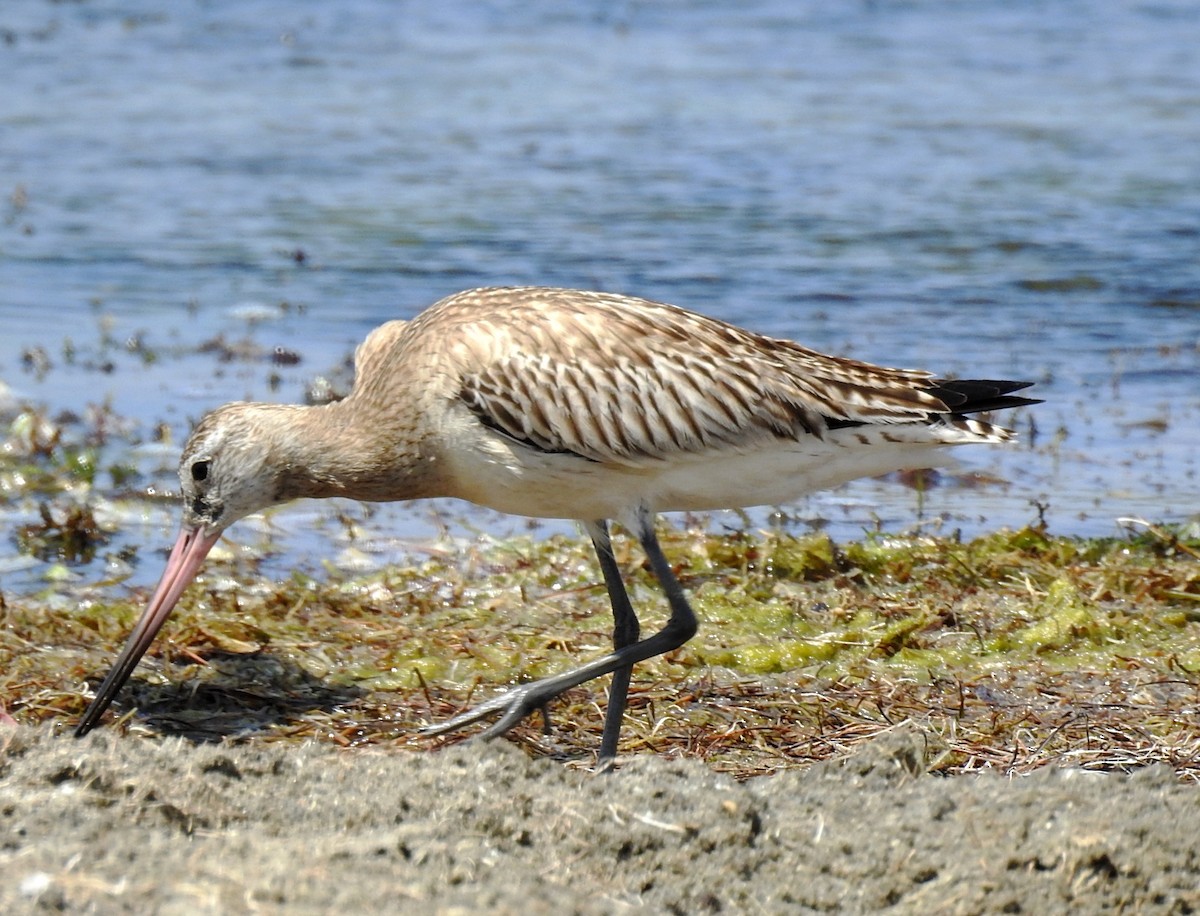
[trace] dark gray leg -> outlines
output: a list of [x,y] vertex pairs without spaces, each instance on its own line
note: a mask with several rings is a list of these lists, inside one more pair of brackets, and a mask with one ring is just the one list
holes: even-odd
[[[422,734],[435,735],[449,732],[498,713],[500,718],[477,736],[484,738],[492,738],[505,733],[532,711],[538,709],[565,691],[600,676],[611,673],[678,648],[695,635],[698,626],[696,618],[661,549],[653,530],[653,515],[642,511],[636,518],[636,533],[650,563],[652,570],[666,593],[671,611],[669,619],[662,629],[648,638],[617,648],[611,653],[572,670],[513,688],[441,724],[422,729]],[[615,616],[620,616],[617,599],[611,592]],[[602,742],[607,740],[610,722],[606,717],[605,736]],[[610,701],[610,717],[614,704]]]
[[[618,650],[637,642],[640,634],[639,621],[632,607],[613,553],[607,523],[603,520],[597,520],[587,525],[600,565],[611,601],[614,616],[613,649]],[[599,766],[603,767],[616,756],[620,728],[627,703],[627,695],[633,666],[627,666],[614,670],[599,754]]]

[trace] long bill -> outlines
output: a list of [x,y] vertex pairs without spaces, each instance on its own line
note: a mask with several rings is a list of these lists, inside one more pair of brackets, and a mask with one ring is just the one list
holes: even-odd
[[204,559],[221,536],[220,530],[210,534],[200,527],[195,528],[183,527],[169,557],[163,576],[115,663],[101,684],[75,731],[76,737],[81,737],[94,727],[125,683],[165,622],[185,589],[197,573]]

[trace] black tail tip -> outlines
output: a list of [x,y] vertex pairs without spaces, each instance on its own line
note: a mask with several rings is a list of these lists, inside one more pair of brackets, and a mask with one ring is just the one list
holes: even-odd
[[938,379],[932,385],[928,391],[943,402],[951,413],[958,415],[999,410],[1042,403],[1042,400],[1011,395],[1011,393],[1032,387],[1035,382],[1010,380],[958,379]]

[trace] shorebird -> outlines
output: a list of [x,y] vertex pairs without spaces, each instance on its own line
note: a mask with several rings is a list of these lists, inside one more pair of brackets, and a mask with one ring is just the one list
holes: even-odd
[[[999,380],[944,380],[924,371],[893,369],[827,355],[667,304],[608,293],[531,287],[474,289],[444,298],[410,321],[391,321],[374,330],[355,352],[356,378],[348,398],[314,407],[237,402],[218,408],[200,420],[183,450],[179,470],[183,501],[182,525],[162,579],[76,730],[82,736],[94,727],[138,663],[224,529],[244,516],[297,498],[339,496],[375,502],[452,496],[511,514],[580,520],[593,542],[614,615],[613,651],[568,672],[519,685],[425,732],[438,735],[495,716],[480,736],[496,737],[571,687],[613,673],[599,755],[602,764],[614,758],[633,664],[681,647],[698,630],[696,617],[655,536],[654,519],[658,512],[778,505],[855,478],[938,464],[943,446],[1008,441],[1013,433],[967,415],[1037,403],[1013,394],[1031,383]],[[660,630],[644,640],[612,550],[608,522],[613,520],[638,539],[669,603],[669,619]]]

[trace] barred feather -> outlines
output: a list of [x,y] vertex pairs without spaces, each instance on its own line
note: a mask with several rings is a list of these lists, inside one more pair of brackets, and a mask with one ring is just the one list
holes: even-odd
[[923,371],[888,368],[821,354],[795,343],[763,336],[669,305],[617,295],[541,288],[495,288],[468,291],[441,301],[413,322],[412,332],[460,342],[453,350],[459,398],[486,427],[545,453],[571,453],[597,462],[627,464],[732,448],[746,450],[773,439],[822,438],[837,430],[866,425],[895,425],[922,429],[930,442],[1003,441],[1010,433],[981,421],[966,421],[963,414],[1034,403],[1007,393],[1027,386],[1021,382],[940,380]]

